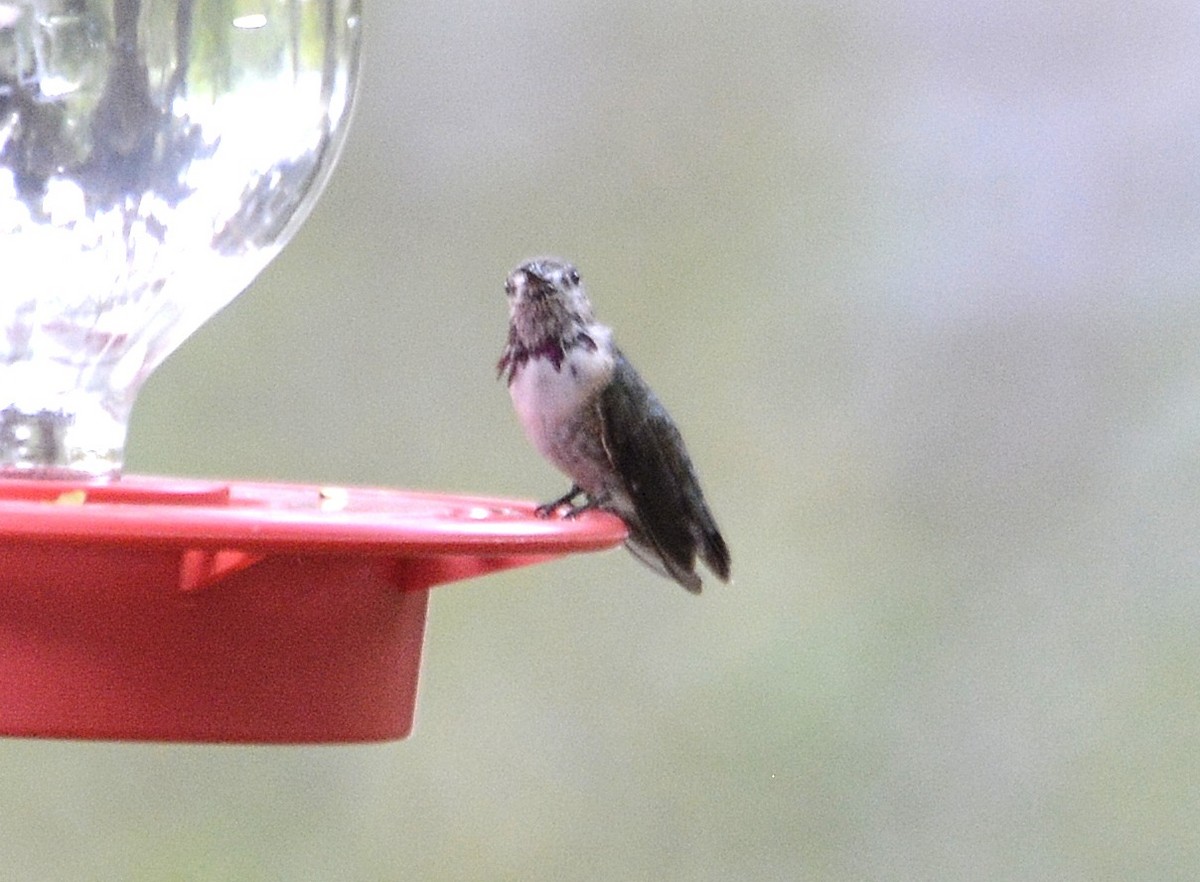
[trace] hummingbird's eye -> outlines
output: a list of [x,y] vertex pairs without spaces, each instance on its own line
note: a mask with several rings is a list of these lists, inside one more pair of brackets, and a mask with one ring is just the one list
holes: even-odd
[[514,295],[515,291],[515,287],[511,279],[505,281],[504,288],[506,295],[510,297]]
[[566,271],[565,276],[568,282],[573,285],[578,285],[580,282],[580,276],[577,270],[572,267]]

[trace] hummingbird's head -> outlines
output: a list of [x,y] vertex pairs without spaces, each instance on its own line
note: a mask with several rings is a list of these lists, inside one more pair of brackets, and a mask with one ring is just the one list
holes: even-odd
[[513,332],[527,348],[535,349],[546,342],[573,338],[582,328],[594,322],[592,307],[584,290],[578,271],[570,264],[555,258],[538,258],[523,263],[509,274],[505,286]]

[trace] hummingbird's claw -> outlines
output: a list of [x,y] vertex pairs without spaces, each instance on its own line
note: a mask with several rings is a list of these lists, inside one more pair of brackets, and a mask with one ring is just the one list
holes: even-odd
[[570,509],[564,516],[568,518],[574,517],[577,512],[575,506],[570,504],[583,492],[578,486],[572,485],[568,492],[562,496],[552,501],[539,505],[535,509],[535,516],[542,518],[548,518],[559,509],[565,505],[571,505]]
[[599,497],[594,497],[588,496],[586,500],[581,504],[577,505],[571,505],[564,514],[564,518],[573,519],[585,512],[590,510],[603,508],[608,497],[606,494]]

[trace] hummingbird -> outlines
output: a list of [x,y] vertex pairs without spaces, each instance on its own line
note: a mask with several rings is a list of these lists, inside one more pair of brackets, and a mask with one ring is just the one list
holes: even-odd
[[508,340],[497,366],[498,377],[505,376],[514,408],[532,446],[573,482],[566,494],[535,509],[544,518],[561,511],[568,519],[590,509],[605,510],[623,519],[628,531],[626,546],[643,564],[698,594],[703,583],[696,571],[697,557],[722,581],[730,580],[730,553],[709,509],[678,428],[662,404],[613,341],[613,330],[597,321],[577,268],[562,260],[546,257],[525,261],[508,275],[505,286],[509,310]]

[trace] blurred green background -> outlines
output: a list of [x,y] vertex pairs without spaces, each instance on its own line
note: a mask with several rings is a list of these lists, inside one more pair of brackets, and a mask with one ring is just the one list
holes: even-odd
[[1200,877],[1200,346],[1200,85],[1200,20],[1194,4],[724,3],[425,2],[368,4],[361,99],[340,168],[308,224],[249,291],[200,331],[149,381],[135,412],[127,467],[133,472],[378,484],[549,499],[566,485],[525,443],[494,367],[505,333],[504,274],[522,258],[549,251],[579,264],[599,313],[680,422],[734,556],[735,584],[692,597],[614,550],[435,590],[415,730],[408,741],[364,747],[250,748],[0,741],[0,879],[343,880],[1182,880]]

